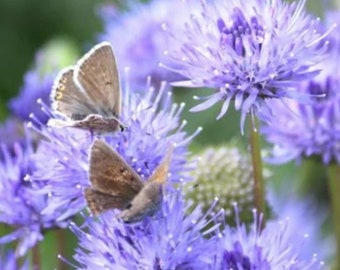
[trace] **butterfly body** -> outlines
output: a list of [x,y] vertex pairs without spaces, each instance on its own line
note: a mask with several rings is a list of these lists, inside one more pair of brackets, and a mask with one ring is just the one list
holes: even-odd
[[58,114],[63,116],[64,120],[56,119],[51,119],[50,124],[60,126],[69,126],[87,130],[97,133],[104,133],[113,132],[122,127],[119,119],[121,103],[121,97],[118,71],[112,47],[108,42],[102,42],[94,47],[78,61],[76,65],[62,70],[57,77],[53,86],[51,94],[52,107]]
[[170,160],[170,156],[160,164],[150,178],[144,183],[138,174],[121,158],[119,154],[103,141],[97,138],[91,147],[89,178],[90,176],[91,187],[85,190],[85,198],[92,214],[97,215],[104,211],[114,208],[122,210],[119,216],[123,221],[128,223],[140,221],[144,216],[154,214],[159,207],[162,196],[162,187],[167,178]]

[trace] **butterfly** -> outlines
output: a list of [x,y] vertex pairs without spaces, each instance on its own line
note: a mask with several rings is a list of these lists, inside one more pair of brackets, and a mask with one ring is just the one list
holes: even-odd
[[167,180],[172,151],[171,147],[166,157],[162,162],[155,170],[149,179],[145,183],[141,178],[126,162],[118,153],[102,140],[96,139],[93,144],[90,151],[90,162],[89,175],[91,187],[85,189],[85,199],[90,210],[93,215],[97,215],[104,211],[114,208],[121,209],[122,211],[119,216],[124,222],[129,223],[140,221],[143,217],[153,215],[159,207],[162,197],[162,186]]
[[92,131],[96,133],[106,133],[115,131],[119,129],[124,129],[119,119],[121,107],[121,93],[117,66],[112,47],[109,42],[103,42],[96,45],[77,62],[75,66],[68,67],[60,72],[57,77],[52,88],[51,95],[51,99],[52,109],[67,118],[65,120],[55,119],[50,120],[49,125],[62,126],[69,126]]

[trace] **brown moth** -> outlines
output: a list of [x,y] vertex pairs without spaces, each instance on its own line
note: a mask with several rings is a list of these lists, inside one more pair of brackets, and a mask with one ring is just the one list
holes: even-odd
[[121,105],[121,95],[117,65],[111,44],[107,42],[102,42],[95,46],[78,61],[76,65],[62,70],[57,77],[52,88],[51,97],[52,108],[59,114],[63,115],[66,120],[52,119],[48,124],[58,126],[70,126],[92,131],[96,133],[103,133],[112,132],[123,128],[119,120]]
[[90,158],[89,179],[90,177],[91,187],[85,189],[85,198],[92,214],[97,215],[104,211],[114,208],[121,209],[122,211],[119,216],[123,221],[128,223],[140,221],[145,216],[153,215],[157,210],[160,204],[162,197],[162,187],[167,179],[171,159],[172,147],[164,160],[155,170],[149,179],[145,183],[139,176],[122,158],[119,154],[102,140],[96,139],[91,148]]

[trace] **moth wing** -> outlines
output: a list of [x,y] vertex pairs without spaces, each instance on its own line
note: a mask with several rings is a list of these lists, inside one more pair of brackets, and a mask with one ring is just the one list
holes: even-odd
[[89,171],[90,181],[94,190],[102,193],[120,198],[125,201],[131,201],[142,188],[144,184],[139,176],[120,156],[116,151],[111,148],[108,144],[98,138],[93,144],[90,155],[90,166]]
[[116,208],[119,209],[123,209],[129,202],[120,197],[117,197],[105,194],[101,192],[93,190],[92,188],[86,188],[84,193],[85,199],[90,210],[93,215],[97,215],[107,210]]
[[116,61],[111,44],[108,42],[102,42],[93,47],[92,49],[79,60],[76,66],[74,77],[76,83],[98,107],[101,115],[108,116],[114,116],[118,118],[120,114],[121,101],[121,97],[119,79],[118,71]]
[[65,115],[69,118],[73,120],[80,120],[86,117],[88,114],[95,113],[95,109],[94,109],[85,93],[76,85],[73,79],[74,70],[72,66],[63,70],[59,73],[56,79],[52,88],[51,95],[51,100],[52,108],[56,111]]

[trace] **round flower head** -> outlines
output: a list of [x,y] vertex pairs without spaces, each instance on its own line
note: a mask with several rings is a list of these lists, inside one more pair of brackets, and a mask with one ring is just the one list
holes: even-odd
[[321,160],[324,164],[328,164],[332,162],[340,163],[340,127],[339,123],[340,119],[340,96],[339,92],[340,84],[340,79],[337,66],[338,52],[334,52],[335,56],[332,52],[329,59],[323,63],[323,72],[315,79],[300,85],[301,91],[313,95],[324,95],[324,98],[314,98],[311,104],[300,104],[291,100],[286,102],[284,105],[275,103],[273,112],[276,120],[263,127],[262,132],[267,140],[274,145],[269,161],[277,163],[283,163],[295,159],[300,159],[308,157],[314,157]]
[[[323,269],[324,263],[318,260],[316,254],[311,254],[309,259],[301,259],[300,254],[306,242],[306,236],[295,231],[295,238],[291,237],[287,231],[289,224],[288,220],[282,221],[278,221],[268,222],[265,228],[261,231],[261,224],[254,223],[249,231],[244,224],[239,223],[237,214],[236,213],[237,227],[233,228],[226,226],[221,235],[221,246],[219,249],[219,256],[213,269],[280,269],[299,270],[304,269],[306,270]],[[254,220],[257,215],[254,211]],[[236,212],[238,211],[236,206]]]
[[[218,147],[210,147],[203,150],[203,152],[193,157],[198,159],[196,169],[190,172],[194,180],[187,183],[184,190],[186,197],[192,199],[197,204],[201,204],[205,211],[211,206],[211,198],[215,197],[219,198],[219,206],[223,208],[227,219],[232,222],[234,221],[233,208],[234,201],[238,203],[242,222],[253,218],[249,214],[254,204],[254,197],[253,199],[254,188],[253,173],[251,163],[248,157],[244,154],[235,146],[231,144]],[[193,185],[197,187],[192,188]]]
[[[86,223],[81,229],[75,225],[71,226],[72,231],[78,236],[79,242],[79,246],[74,257],[78,264],[77,269],[148,269],[152,270],[167,269],[213,269],[209,266],[213,264],[217,243],[217,237],[205,238],[202,231],[207,225],[209,221],[205,215],[202,215],[200,210],[197,206],[192,212],[188,213],[189,209],[191,205],[186,204],[179,191],[169,190],[164,197],[161,209],[155,217],[146,219],[142,223],[131,225],[125,224],[114,217],[113,212],[108,212],[96,220],[89,218]],[[210,233],[217,229],[216,228],[210,228]]]
[[318,21],[307,15],[304,9],[305,0],[289,3],[278,0],[235,0],[227,1],[223,0],[209,1],[201,0],[202,6],[201,12],[192,13],[182,32],[171,28],[171,25],[164,25],[165,29],[178,44],[165,53],[180,67],[170,67],[175,71],[188,78],[188,82],[179,82],[177,85],[199,87],[203,86],[217,88],[216,92],[210,96],[206,97],[204,102],[193,108],[192,111],[204,110],[218,102],[223,102],[221,111],[217,118],[222,117],[228,109],[230,101],[234,101],[236,109],[241,111],[241,130],[242,130],[247,113],[255,114],[260,110],[270,112],[270,108],[265,101],[269,99],[278,99],[285,97],[303,99],[304,95],[294,89],[296,83],[312,77],[319,72],[314,66],[322,59],[327,48],[326,43],[321,44],[323,37],[316,29]]
[[[302,92],[312,95],[325,95],[321,98],[314,98],[310,104],[299,104],[293,101],[287,101],[285,105],[275,103],[273,112],[276,120],[263,127],[262,132],[268,141],[274,145],[272,155],[268,160],[272,162],[283,163],[293,159],[301,159],[307,157],[315,157],[321,160],[324,164],[328,164],[332,162],[340,163],[340,128],[339,124],[340,116],[340,96],[339,92],[340,82],[338,61],[340,50],[339,32],[337,28],[330,36],[331,43],[330,44],[329,57],[319,65],[322,72],[314,79],[301,84],[300,88]],[[329,13],[334,16],[333,13]]]
[[39,188],[39,183],[32,182],[28,175],[34,171],[35,165],[32,159],[33,150],[29,143],[25,143],[25,147],[16,142],[10,150],[3,144],[0,151],[2,159],[0,165],[0,222],[13,226],[14,231],[0,238],[0,244],[7,243],[13,241],[19,241],[16,252],[18,256],[22,256],[32,247],[39,241],[43,239],[42,230],[51,228],[57,226],[62,226],[63,224],[55,222],[55,217],[52,215],[47,215],[41,216],[40,214],[47,204],[47,196],[43,195],[38,192]]
[[162,23],[172,20],[178,25],[182,22],[181,4],[176,1],[169,1],[155,0],[148,3],[130,3],[129,11],[117,11],[112,5],[105,5],[100,8],[100,16],[104,24],[104,32],[98,36],[100,41],[106,40],[110,42],[114,45],[116,57],[120,67],[122,68],[121,73],[123,73],[123,69],[127,67],[131,69],[131,75],[129,81],[134,87],[134,90],[143,90],[147,76],[151,76],[154,85],[159,86],[162,80],[171,81],[178,80],[181,76],[159,67],[160,60],[165,61],[163,52],[169,46],[169,41],[162,29]]
[[[120,120],[126,127],[125,131],[102,135],[101,139],[105,141],[140,175],[143,180],[147,180],[166,154],[171,144],[175,145],[173,152],[170,171],[172,175],[171,181],[176,182],[186,181],[185,175],[180,174],[190,166],[186,162],[187,146],[196,133],[191,136],[187,136],[183,129],[185,122],[181,123],[179,117],[184,105],[171,104],[171,92],[166,92],[164,84],[158,91],[152,88],[142,94],[131,94],[126,91],[123,100]],[[42,193],[49,194],[52,203],[42,212],[46,214],[60,213],[60,220],[67,218],[77,213],[85,207],[84,189],[90,186],[88,174],[89,168],[89,153],[94,137],[90,132],[79,130],[75,128],[65,128],[47,127],[41,126],[40,132],[48,139],[40,143],[35,159],[38,167],[33,176],[35,180],[43,183]]]

